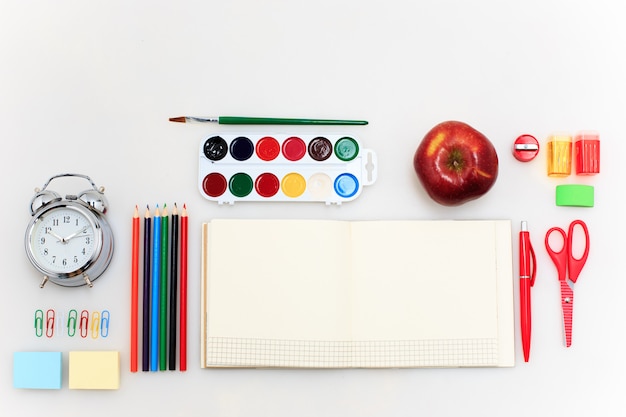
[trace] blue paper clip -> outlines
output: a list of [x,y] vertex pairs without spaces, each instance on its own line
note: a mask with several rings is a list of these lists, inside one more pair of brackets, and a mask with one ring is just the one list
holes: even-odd
[[102,337],[107,337],[109,332],[110,312],[107,310],[103,310],[101,314],[101,328],[100,333]]
[[89,312],[87,310],[83,310],[81,311],[79,327],[80,329],[80,335],[82,338],[86,338],[88,333]]
[[78,316],[78,312],[74,309],[73,309],[69,311],[67,323],[68,332],[68,336],[72,337],[75,335],[76,331]]
[[99,334],[100,322],[100,314],[97,310],[92,312],[91,321],[91,336],[93,339],[97,339]]
[[41,337],[43,334],[43,327],[44,315],[43,310],[39,309],[35,311],[35,316],[34,323],[35,333],[37,337]]
[[46,335],[49,339],[50,338],[54,336],[55,318],[55,311],[52,309],[48,309],[46,313]]

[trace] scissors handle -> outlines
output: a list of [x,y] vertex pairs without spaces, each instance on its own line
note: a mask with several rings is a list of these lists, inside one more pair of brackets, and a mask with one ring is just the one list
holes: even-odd
[[[581,271],[586,262],[589,253],[590,241],[588,229],[584,221],[580,220],[575,220],[570,224],[568,232],[568,239],[567,243],[568,247],[568,260],[569,278],[572,282],[576,282]],[[575,225],[581,226],[585,239],[585,244],[584,251],[580,258],[575,258],[572,252],[572,245]]]
[[[568,241],[567,236],[564,230],[558,227],[551,227],[547,232],[545,238],[545,246],[548,253],[550,257],[556,266],[558,273],[558,277],[559,281],[565,281],[566,279],[568,259]],[[555,232],[561,235],[563,241],[563,245],[560,250],[556,251],[550,246],[550,237],[553,232]]]
[[[560,281],[565,281],[568,274],[571,281],[575,283],[587,260],[590,246],[590,241],[588,229],[585,223],[581,220],[574,220],[569,226],[568,233],[558,227],[553,227],[548,230],[545,237],[545,244],[547,252],[555,264],[557,268]],[[581,226],[585,239],[585,244],[583,253],[578,259],[573,255],[572,250],[574,235],[575,226]],[[563,240],[563,245],[561,249],[556,252],[549,244],[550,237],[553,232],[560,234]]]

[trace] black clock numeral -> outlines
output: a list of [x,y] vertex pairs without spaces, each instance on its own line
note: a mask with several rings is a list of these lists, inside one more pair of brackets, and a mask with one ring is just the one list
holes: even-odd
[[74,263],[78,263],[78,257],[76,256],[74,256]]
[[48,254],[48,248],[45,248],[43,252],[43,253],[46,257]]
[[70,222],[71,217],[69,216],[63,216],[63,223],[65,224],[69,224]]
[[40,242],[41,245],[45,245],[46,241],[45,237],[41,237]]
[[52,259],[52,263],[55,264],[56,264],[56,256],[53,256]]

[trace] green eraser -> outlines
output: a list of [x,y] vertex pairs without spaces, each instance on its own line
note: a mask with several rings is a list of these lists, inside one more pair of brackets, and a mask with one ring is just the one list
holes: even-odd
[[556,206],[594,207],[594,187],[589,185],[571,184],[564,185],[556,185]]

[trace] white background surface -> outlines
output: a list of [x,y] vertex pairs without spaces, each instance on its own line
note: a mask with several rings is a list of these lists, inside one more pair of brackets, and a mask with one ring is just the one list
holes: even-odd
[[[0,134],[2,140],[0,188],[3,194],[1,257],[4,286],[0,294],[0,415],[103,416],[116,412],[174,416],[455,415],[621,415],[624,404],[624,257],[623,187],[624,119],[626,100],[623,6],[619,1],[336,1],[105,1],[1,1],[0,6]],[[200,223],[218,217],[366,219],[512,219],[516,238],[520,220],[528,220],[540,268],[533,292],[533,342],[530,363],[523,363],[516,312],[517,367],[505,369],[321,370],[199,370]],[[347,131],[378,153],[379,177],[357,200],[336,208],[318,204],[239,204],[224,208],[203,199],[197,189],[197,147],[200,140],[218,131],[309,133],[309,128],[169,124],[168,117],[230,115],[367,119],[369,126],[344,129],[315,127],[315,132]],[[175,202],[188,204],[190,217],[190,301],[189,368],[188,372],[129,373],[130,237],[133,207]],[[39,278],[24,254],[23,241],[33,189],[60,172],[83,172],[105,188],[111,207],[108,215],[116,237],[116,252],[110,268],[92,289],[38,288]],[[456,208],[445,208],[429,200],[413,174],[412,155],[422,136],[439,121],[462,119],[492,139],[500,155],[500,177],[486,197]],[[68,390],[66,374],[59,392],[12,389],[12,353],[21,350],[56,350],[63,351],[115,349],[122,353],[121,389],[112,392]],[[513,140],[522,133],[534,134],[543,143],[551,131],[574,131],[598,129],[602,143],[601,173],[594,177],[547,178],[545,152],[528,164],[515,161],[510,151]],[[543,247],[543,234],[552,225],[566,226],[577,217],[587,221],[591,235],[591,254],[576,287],[573,347],[563,347],[558,285],[555,270]],[[36,308],[111,310],[111,335],[105,339],[36,338],[31,323]],[[561,183],[589,183],[596,188],[595,208],[555,207],[554,188]]]

